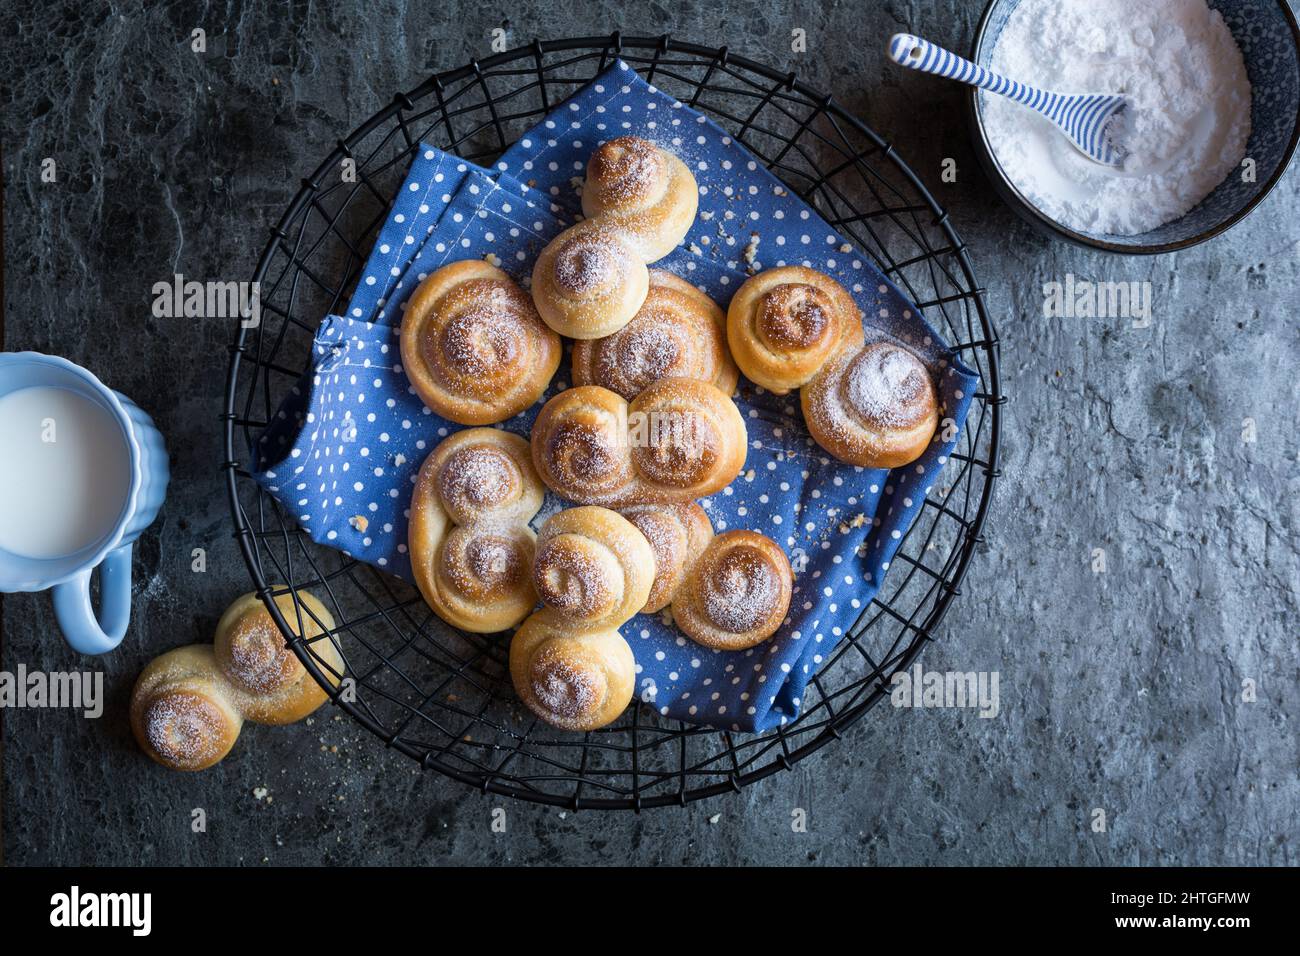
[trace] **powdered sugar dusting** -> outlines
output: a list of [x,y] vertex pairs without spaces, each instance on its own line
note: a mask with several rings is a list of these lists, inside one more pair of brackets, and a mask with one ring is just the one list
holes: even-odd
[[615,492],[631,479],[630,461],[626,449],[626,438],[614,435],[600,425],[560,418],[546,439],[544,467],[557,479],[562,489],[587,496]]
[[657,574],[677,563],[685,552],[686,542],[681,523],[667,505],[626,510],[621,513],[632,522],[647,540],[654,554]]
[[537,552],[534,564],[534,582],[543,603],[572,617],[591,618],[605,612],[619,601],[622,593],[621,577],[616,562],[591,553],[589,542],[573,542],[565,535],[542,542]]
[[259,693],[270,693],[290,683],[300,674],[301,664],[287,647],[280,632],[266,611],[259,606],[245,614],[234,624],[225,642],[219,642],[218,651],[223,651],[221,665],[229,678],[249,690]]
[[679,510],[670,505],[637,507],[621,512],[642,534],[650,545],[655,561],[655,577],[652,587],[651,600],[666,596],[660,593],[663,587],[675,585],[679,570],[687,559],[689,544],[688,536]]
[[467,565],[470,570],[479,580],[491,581],[514,577],[512,573],[519,565],[518,554],[509,541],[495,536],[484,536],[475,538],[467,550],[468,561]]
[[644,199],[664,176],[664,163],[657,146],[639,137],[625,136],[608,141],[594,151],[588,165],[588,188],[594,188],[601,205],[618,204]]
[[518,467],[508,454],[497,448],[487,445],[468,445],[453,453],[443,464],[438,477],[439,492],[449,511],[461,515],[466,509],[481,510],[499,506],[516,494],[522,482]]
[[854,354],[833,358],[809,387],[809,424],[824,435],[851,438],[866,430],[873,432],[916,427],[933,413],[932,398],[933,388],[927,369],[913,354],[891,342],[879,341]]
[[686,487],[697,484],[716,470],[727,440],[719,433],[726,426],[714,419],[710,409],[687,406],[681,398],[674,399],[671,387],[658,394],[656,401],[629,415],[629,424],[633,432],[633,453],[639,469],[650,479],[660,484]]
[[625,272],[620,256],[620,244],[613,234],[603,230],[593,229],[572,237],[558,252],[554,261],[554,275],[556,284],[564,293],[574,296],[588,295],[615,282]]
[[727,550],[716,563],[707,569],[707,575],[701,582],[702,610],[713,625],[729,633],[740,634],[757,629],[775,610],[782,591],[780,578],[765,554],[749,545],[738,545]]
[[[496,374],[517,365],[523,352],[525,312],[516,296],[500,282],[479,280],[462,284],[448,299],[444,322],[434,342],[432,335],[426,342],[426,360],[435,372],[445,365],[454,373],[471,381]],[[486,387],[499,388],[499,382],[487,381]]]
[[172,692],[151,702],[143,714],[143,726],[146,737],[156,752],[180,767],[194,767],[215,759],[221,752],[221,742],[227,731],[228,721],[216,704],[199,694],[191,692]]
[[908,352],[889,343],[863,350],[851,363],[845,373],[843,386],[849,406],[865,419],[885,425],[896,426],[907,424],[910,417],[908,412],[926,388],[927,372],[918,360]]
[[629,325],[597,346],[596,383],[609,387],[630,400],[651,383],[666,376],[689,374],[693,365],[689,339],[675,323],[672,316],[658,311],[648,313],[643,310]]
[[460,594],[474,600],[483,600],[501,591],[512,590],[523,579],[526,560],[517,541],[504,535],[486,530],[480,526],[456,529],[448,539],[442,554],[442,569]]
[[804,283],[783,283],[774,287],[763,296],[758,306],[757,330],[763,341],[775,350],[805,350],[828,341],[832,331],[832,313],[835,306],[823,290]]
[[532,668],[532,689],[541,707],[558,722],[571,723],[595,712],[603,701],[605,691],[603,677],[591,668],[575,665],[555,644],[551,643],[541,648],[534,660]]

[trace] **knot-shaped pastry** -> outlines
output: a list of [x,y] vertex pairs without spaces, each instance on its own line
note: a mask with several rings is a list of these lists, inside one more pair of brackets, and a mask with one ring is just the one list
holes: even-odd
[[563,232],[544,247],[533,266],[531,293],[538,312],[550,328],[571,339],[593,339],[608,335],[622,327],[634,316],[645,300],[649,283],[647,265],[629,241],[627,233],[595,219],[581,222]]
[[894,468],[918,459],[931,440],[938,423],[938,396],[928,371],[918,358],[895,343],[879,341],[866,345],[861,314],[849,293],[832,278],[805,266],[788,266],[765,271],[745,281],[732,300],[727,315],[728,340],[735,362],[749,379],[779,395],[802,387],[801,401],[809,433],[823,448],[844,462],[870,468]]
[[609,724],[628,706],[635,688],[635,663],[632,651],[617,629],[647,603],[655,574],[654,555],[645,537],[626,518],[601,507],[578,507],[554,514],[543,526],[538,537],[532,579],[544,607],[527,618],[511,640],[509,663],[512,680],[522,702],[545,722],[566,730],[590,730]]
[[721,650],[742,650],[755,646],[773,635],[785,619],[792,595],[792,572],[788,558],[772,539],[753,531],[733,530],[717,536],[709,543],[673,597],[672,612],[674,621],[692,640],[706,647]]
[[721,650],[743,650],[771,637],[785,618],[792,595],[792,570],[783,550],[771,539],[754,531],[736,530],[715,537],[707,513],[695,502],[682,505],[651,504],[623,509],[621,513],[636,525],[650,543],[655,556],[655,581],[643,612],[655,612],[671,604],[673,619],[688,636],[705,647]]
[[684,238],[695,217],[699,190],[691,173],[678,158],[646,140],[624,136],[601,145],[590,158],[583,198],[585,220],[557,235],[540,253],[533,268],[531,292],[539,314],[552,329],[567,337],[581,340],[605,337],[626,325],[643,305],[649,286],[647,265],[665,256]]
[[546,403],[534,424],[531,441],[533,461],[543,482],[560,496],[579,503],[621,506],[642,503],[689,501],[715,493],[731,482],[743,469],[747,442],[744,421],[732,400],[708,383],[682,378],[664,378],[653,383],[628,404],[619,394],[598,386],[580,386],[563,391]]
[[530,296],[516,285],[503,271],[481,260],[468,260],[445,265],[423,280],[410,299],[403,314],[400,339],[403,368],[420,398],[433,412],[463,425],[482,425],[500,422],[526,408],[542,396],[561,359],[560,337],[541,320]]
[[534,469],[526,439],[492,427],[461,430],[442,441],[422,464],[412,497],[409,528],[409,548],[413,574],[426,603],[447,623],[471,632],[490,633],[512,628],[532,610],[537,599],[530,577],[536,536],[527,524],[541,507],[545,491]]
[[698,206],[698,187],[692,173],[678,157],[646,140],[635,136],[624,136],[607,141],[598,147],[589,158],[582,194],[583,214],[589,218],[601,217],[616,223],[631,236],[644,260],[651,263],[667,255],[686,235],[694,221]]
[[[271,615],[256,594],[247,594],[232,602],[219,621],[213,643],[184,646],[162,654],[147,665],[136,681],[129,705],[130,722],[136,740],[148,756],[170,769],[198,771],[216,764],[231,751],[245,720],[274,725],[293,723],[313,713],[328,697],[289,647]],[[336,687],[343,673],[343,661],[332,632],[336,624],[326,608],[311,594],[300,590],[296,593],[302,609],[295,606],[293,594],[283,593],[273,599],[295,636],[301,636],[327,679]]]
[[833,354],[847,345],[863,342],[862,316],[853,299],[836,281],[815,270],[797,265],[767,270],[747,280],[734,295],[727,314],[728,337],[734,360],[748,378],[776,394],[784,394],[805,384]]
[[726,315],[705,293],[669,272],[650,269],[650,288],[643,305],[627,326],[601,339],[576,341],[572,353],[572,375],[575,385],[600,385],[630,400],[655,381],[668,377],[685,377],[710,383],[726,395],[733,394],[739,375],[727,346]]
[[891,468],[906,465],[922,455],[932,439],[939,419],[938,398],[927,369],[915,355],[891,342],[879,341],[834,357],[801,392],[801,403],[808,430],[819,445],[844,462],[876,468]]

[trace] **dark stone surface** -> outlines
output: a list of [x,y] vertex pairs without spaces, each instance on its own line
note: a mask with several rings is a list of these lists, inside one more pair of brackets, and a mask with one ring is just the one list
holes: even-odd
[[[151,411],[169,441],[174,477],[169,502],[137,548],[134,626],[121,650],[101,660],[109,696],[104,717],[90,722],[63,710],[3,712],[3,847],[7,863],[237,864],[498,862],[1296,864],[1300,806],[1296,605],[1300,570],[1295,316],[1300,182],[1292,172],[1261,210],[1226,237],[1186,252],[1147,260],[1106,257],[1040,239],[995,200],[977,168],[960,115],[961,91],[887,66],[881,41],[897,29],[914,29],[952,47],[967,48],[981,4],[965,0],[787,5],[755,0],[628,4],[522,1],[507,8],[476,4],[150,4],[12,3],[0,15],[5,193],[5,348],[56,352],[83,364]],[[334,140],[427,72],[484,55],[495,26],[515,45],[541,35],[615,30],[696,39],[799,71],[888,135],[947,207],[969,245],[1004,339],[1005,465],[987,538],[925,664],[933,669],[1000,670],[1002,714],[877,709],[841,743],[738,795],[644,815],[569,814],[509,802],[504,835],[488,827],[495,801],[428,774],[329,709],[294,729],[247,727],[234,753],[214,770],[190,776],[161,772],[136,750],[125,721],[126,698],[139,667],[164,648],[208,638],[223,606],[250,583],[234,541],[218,462],[228,322],[151,318],[150,285],[173,274],[224,278],[252,271],[268,225]],[[1041,285],[1066,275],[1154,283],[1153,326],[1134,330],[1127,321],[1041,319]],[[3,665],[57,670],[82,666],[54,631],[45,594],[4,598]],[[808,30],[808,53],[789,52],[793,27]],[[939,182],[942,158],[957,159],[958,183]],[[1107,548],[1109,572],[1091,573],[1090,551]],[[57,159],[58,183],[40,183],[42,158]],[[808,833],[791,832],[792,808],[808,810]],[[208,549],[207,573],[189,570],[194,547]],[[208,833],[190,832],[194,807],[207,810]],[[190,30],[207,31],[207,53],[190,52]],[[1107,810],[1107,833],[1088,827],[1095,807]],[[1244,678],[1258,682],[1258,702],[1241,702]],[[1243,419],[1257,422],[1258,441],[1242,442]]]

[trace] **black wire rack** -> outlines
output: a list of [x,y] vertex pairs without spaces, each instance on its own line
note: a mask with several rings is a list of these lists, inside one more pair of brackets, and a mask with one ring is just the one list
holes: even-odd
[[[239,331],[232,350],[223,420],[229,496],[238,539],[254,583],[298,656],[339,706],[386,743],[430,768],[481,790],[574,809],[641,809],[691,801],[739,789],[791,765],[841,736],[889,691],[890,677],[911,663],[938,627],[978,546],[998,468],[1000,394],[997,338],[967,253],[948,217],[890,144],[824,94],[787,75],[728,52],[664,38],[615,35],[537,42],[430,77],[344,137],[304,183],[273,229],[254,276],[261,288],[261,323]],[[551,729],[518,705],[506,669],[507,639],[455,631],[432,614],[413,587],[339,552],[314,544],[288,513],[250,478],[253,442],[308,366],[312,338],[322,317],[343,307],[419,141],[488,166],[517,136],[619,57],[660,88],[719,122],[905,291],[981,380],[964,434],[893,561],[893,572],[807,688],[800,717],[764,734],[745,734],[689,725],[660,716],[654,707],[633,705],[614,725],[581,735]],[[326,678],[327,663],[292,632],[270,596],[309,589],[331,609],[348,679],[341,693]]]

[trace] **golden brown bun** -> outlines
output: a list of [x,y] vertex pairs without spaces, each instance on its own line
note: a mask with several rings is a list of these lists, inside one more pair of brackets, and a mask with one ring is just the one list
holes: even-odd
[[728,310],[728,341],[736,363],[749,379],[779,395],[800,387],[805,422],[814,441],[844,463],[873,468],[891,468],[911,463],[925,451],[938,424],[938,397],[926,365],[905,349],[888,341],[866,344],[861,315],[849,294],[830,277],[798,265],[765,271],[747,280],[737,292]]
[[645,262],[653,262],[667,255],[683,240],[695,219],[699,200],[698,186],[691,172],[677,156],[644,139],[625,135],[605,142],[594,151],[589,160],[582,195],[583,213],[589,218],[599,217],[617,224],[632,236]]
[[583,198],[585,220],[562,232],[543,248],[533,268],[531,290],[536,308],[546,324],[562,335],[579,340],[601,339],[622,329],[640,311],[649,290],[648,264],[668,254],[683,238],[693,222],[699,194],[693,176],[678,158],[646,141],[625,136],[598,147],[590,158]]
[[131,728],[142,750],[159,764],[174,770],[197,771],[211,767],[225,757],[234,745],[243,723],[243,716],[231,699],[229,687],[221,677],[211,644],[196,644],[173,649],[152,660],[141,673],[133,689],[129,709]]
[[635,686],[635,664],[630,647],[616,629],[646,604],[655,576],[654,551],[639,530],[619,514],[600,507],[578,507],[554,514],[543,526],[539,535],[533,578],[544,608],[530,616],[511,640],[510,655],[511,677],[521,700],[544,721],[565,730],[591,730],[611,722],[629,705]]
[[860,344],[864,337],[860,311],[847,291],[829,276],[803,266],[788,266],[764,271],[748,279],[737,291],[730,304],[727,317],[728,340],[734,361],[749,379],[778,395],[805,385],[832,356],[853,344]]
[[595,339],[611,334],[627,324],[644,303],[649,285],[649,276],[644,260],[630,241],[627,233],[598,219],[589,219],[570,227],[545,246],[534,263],[531,292],[537,311],[548,326],[561,335],[576,339]]
[[802,391],[801,402],[807,427],[818,444],[843,462],[870,468],[895,468],[917,460],[929,446],[939,421],[938,396],[926,366],[909,351],[889,342],[875,342],[857,351],[841,354],[827,364]]
[[709,384],[677,377],[656,380],[629,405],[620,395],[599,386],[578,386],[554,396],[542,409],[532,430],[532,456],[538,475],[556,494],[575,502],[613,506],[660,502],[683,502],[712,494],[729,484],[743,468],[747,442],[744,421],[732,400]]
[[632,461],[640,487],[640,498],[630,503],[679,502],[706,497],[726,487],[742,471],[747,451],[747,435],[744,420],[732,399],[707,383],[681,378],[664,378],[647,387],[629,406],[628,418]]
[[572,376],[575,385],[600,385],[630,400],[656,380],[667,377],[685,377],[710,383],[726,395],[733,394],[739,376],[727,345],[725,314],[710,298],[689,283],[663,270],[650,270],[650,290],[640,310],[624,328],[604,338],[575,342],[572,354]]
[[659,611],[671,603],[675,593],[694,572],[696,562],[714,536],[712,525],[706,511],[695,501],[681,504],[659,504],[637,505],[622,509],[620,513],[636,526],[650,543],[655,559],[655,579],[649,598],[641,611],[647,613]]
[[760,643],[773,635],[786,617],[792,594],[792,573],[788,559],[780,547],[766,536],[747,530],[732,530],[715,537],[696,563],[695,570],[678,592],[672,604],[673,619],[691,639],[706,647],[722,650],[742,650]]
[[656,575],[654,553],[644,535],[626,518],[603,507],[585,506],[560,511],[549,518],[539,534],[532,578],[541,602],[577,627],[589,630],[615,628],[639,612],[647,600]]
[[403,315],[401,330],[402,365],[417,394],[432,411],[462,425],[484,425],[499,422],[527,408],[541,397],[558,366],[561,354],[560,337],[543,323],[529,295],[518,287],[503,271],[481,260],[469,260],[447,264],[427,277],[414,292]]
[[530,578],[536,536],[527,524],[541,507],[545,491],[534,469],[527,440],[496,428],[473,428],[456,433],[443,440],[423,463],[410,501],[409,548],[414,578],[428,605],[445,621],[468,632],[491,633],[514,627],[532,610],[537,600]]
[[555,611],[544,609],[529,617],[512,638],[510,649],[510,669],[513,683],[521,700],[530,710],[547,723],[564,730],[583,731],[596,729],[612,722],[628,707],[635,689],[635,661],[630,647],[616,630],[577,631],[568,626]]
[[531,431],[531,452],[536,471],[545,485],[564,498],[581,503],[605,503],[635,499],[634,477],[628,444],[627,403],[618,394],[597,386],[581,386],[566,390],[552,397],[543,407]]
[[[232,749],[245,719],[264,724],[289,724],[310,715],[324,703],[328,696],[297,658],[258,595],[246,594],[232,602],[218,623],[214,644],[187,645],[162,654],[147,665],[135,683],[129,707],[131,727],[140,747],[155,761],[172,769],[192,771],[205,769],[220,761]],[[298,606],[288,591],[273,598],[294,636],[302,636],[319,669],[335,687],[340,683],[345,666],[333,633],[335,622],[325,606],[307,591],[297,590]]]
[[[214,642],[215,660],[224,677],[237,692],[237,702],[245,718],[257,723],[278,725],[296,722],[319,708],[329,696],[315,681],[292,650],[262,602],[254,592],[238,598],[226,610],[218,624]],[[302,636],[323,675],[337,687],[343,672],[343,659],[331,635],[335,622],[323,604],[307,591],[298,590],[297,595],[301,606],[301,620],[292,594],[285,593],[274,596],[277,607],[295,636]]]

